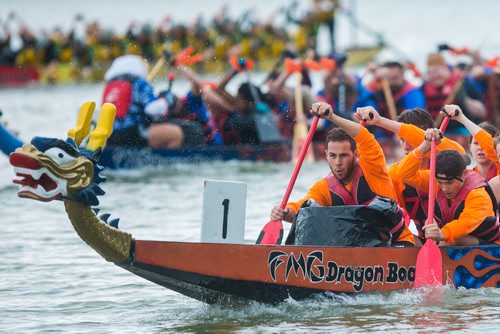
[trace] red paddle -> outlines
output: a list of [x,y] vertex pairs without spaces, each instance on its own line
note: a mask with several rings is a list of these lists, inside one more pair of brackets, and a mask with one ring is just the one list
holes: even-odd
[[[414,287],[417,288],[427,286],[437,286],[442,285],[442,257],[440,249],[433,240],[427,239],[417,255],[416,263]],[[431,224],[433,221],[435,190],[436,152],[436,144],[434,138],[431,143],[430,169],[429,192],[428,196],[429,200],[428,207],[428,218],[425,225]],[[450,117],[445,117],[440,128],[441,133],[443,134],[450,120]]]
[[[313,120],[308,133],[298,157],[296,165],[281,203],[280,206],[283,210],[285,208],[294,185],[297,177],[300,170],[305,157],[308,150],[309,145],[311,141],[319,120],[319,117],[315,117]],[[270,221],[266,223],[261,232],[255,244],[261,244],[274,245],[281,244],[283,236],[283,225],[281,220],[274,221]]]

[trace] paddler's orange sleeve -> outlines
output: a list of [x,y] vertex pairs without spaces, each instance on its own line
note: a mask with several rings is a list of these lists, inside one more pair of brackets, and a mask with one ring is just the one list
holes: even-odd
[[[399,205],[403,208],[405,207],[404,202],[403,189],[404,191],[405,186],[401,179],[397,173],[397,169],[399,165],[399,161],[391,165],[388,169],[388,173],[390,177]],[[413,233],[406,227],[399,236],[397,241],[406,241],[415,244]]]
[[[400,129],[397,134],[401,138],[408,142],[415,148],[419,146],[424,140],[425,131],[414,125],[410,124],[402,123]],[[441,142],[436,148],[438,152],[445,150],[454,150],[464,154],[466,150],[457,142],[444,137]],[[429,154],[426,155],[428,158]]]
[[497,168],[498,173],[500,173],[500,163],[495,151],[494,144],[494,138],[487,132],[483,129],[482,129],[476,133],[474,137],[474,139],[479,145],[483,151],[486,155],[488,159],[494,162]]
[[[421,161],[425,156],[418,151],[418,149],[415,149],[406,156],[399,164],[397,168],[397,174],[401,179],[401,181],[406,183],[415,188],[419,190],[427,192],[429,191],[430,171],[428,170],[421,170],[420,167]],[[437,188],[437,182],[436,185]]]
[[410,243],[413,245],[415,245],[415,239],[413,234],[407,226],[406,225],[404,229],[398,237],[396,241],[398,242],[402,242],[405,241]]
[[392,183],[395,192],[397,197],[397,200],[400,206],[404,207],[404,197],[403,192],[405,188],[404,182],[402,181],[397,172],[400,162],[394,162],[388,169],[388,173]]
[[[409,143],[414,147],[418,147],[424,139],[425,131],[411,124],[402,123],[399,131],[397,135]],[[403,192],[405,188],[404,182],[398,172],[400,162],[395,162],[388,169],[389,175],[396,193],[397,199],[401,206],[404,206],[404,197]],[[443,138],[442,142],[438,145],[437,150],[438,152],[444,150],[455,150],[462,153],[465,152],[464,148],[458,143],[447,138]],[[428,185],[425,191],[428,192]],[[421,168],[420,163],[418,168]],[[428,157],[429,153],[425,155]]]
[[298,201],[294,202],[290,202],[286,205],[296,214],[304,202],[309,199],[313,200],[322,206],[331,206],[332,202],[331,197],[326,178],[322,178],[316,182],[308,191],[304,197]]
[[361,127],[361,129],[356,137],[354,138],[357,143],[357,149],[359,153],[359,165],[363,172],[363,174],[371,190],[378,195],[397,200],[396,194],[392,186],[392,183],[388,173],[386,161],[382,148],[375,139],[374,135],[369,132],[365,127]]
[[[359,165],[368,184],[373,192],[381,196],[388,197],[397,201],[397,198],[388,173],[384,155],[382,150],[375,138],[366,128],[363,127],[355,139],[357,143],[357,148],[360,156],[359,161]],[[302,204],[307,200],[311,199],[323,206],[332,206],[331,198],[326,178],[323,178],[315,183],[309,190],[307,194],[299,201],[287,203],[287,206],[297,213]]]
[[[357,147],[359,154],[359,164],[363,172],[365,178],[372,191],[377,194],[398,201],[398,198],[394,189],[387,167],[386,160],[381,147],[373,135],[366,128],[362,127],[355,139],[357,143]],[[406,226],[396,241],[401,242],[405,241],[415,245],[414,235]]]
[[470,191],[465,201],[463,211],[456,220],[449,222],[441,229],[445,237],[444,241],[450,243],[472,232],[489,216],[494,216],[493,208],[491,199],[484,188],[477,188]]

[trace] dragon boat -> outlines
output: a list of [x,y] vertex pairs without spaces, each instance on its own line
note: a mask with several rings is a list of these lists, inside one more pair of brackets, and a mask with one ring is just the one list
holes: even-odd
[[40,79],[40,74],[37,68],[29,66],[25,67],[10,66],[2,65],[0,68],[0,88],[5,88],[22,87],[30,85],[38,84]]
[[116,146],[111,146],[104,148],[99,163],[104,167],[110,169],[135,169],[145,167],[152,167],[182,163],[199,163],[234,160],[248,161],[279,162],[288,162],[291,158],[291,144],[287,142],[257,145],[235,145],[205,146],[177,149],[156,149],[145,147],[138,148],[134,147]]
[[[93,108],[91,104],[83,104],[76,127],[70,130],[66,140],[35,137],[30,144],[17,149],[9,158],[17,176],[14,182],[19,185],[18,196],[45,202],[62,199],[69,219],[80,238],[106,260],[145,279],[187,296],[209,303],[233,300],[253,300],[269,303],[276,303],[291,297],[298,300],[322,293],[344,293],[349,294],[379,291],[388,291],[412,288],[415,277],[415,267],[418,248],[297,246],[293,245],[266,245],[196,242],[172,242],[137,240],[130,234],[118,228],[118,220],[107,221],[107,215],[98,216],[96,208],[99,203],[98,196],[105,194],[100,185],[105,179],[100,175],[103,169],[97,164],[112,127],[115,109],[112,104],[105,104],[101,110],[96,128],[90,134],[88,143],[85,148],[81,148],[81,143],[89,134]],[[482,245],[471,247],[441,247],[442,265],[442,277],[436,278],[443,284],[467,288],[500,287],[500,245]],[[231,223],[231,215],[225,214],[226,226]]]
[[[258,145],[236,145],[204,146],[174,149],[156,149],[145,147],[106,146],[100,155],[99,164],[108,169],[116,170],[119,169],[137,169],[147,167],[153,167],[162,166],[180,163],[200,163],[235,160],[259,162],[288,162],[291,158],[291,143],[287,141],[269,143]],[[0,123],[0,150],[6,155],[8,155],[23,144],[21,140],[9,131]]]
[[[86,77],[81,76],[82,71],[75,65],[71,63],[61,63],[55,66],[55,70],[49,76],[42,66],[24,66],[4,65],[0,66],[0,88],[26,87],[32,85],[49,84],[91,83],[97,83],[102,82],[104,75],[103,68],[108,68],[110,64],[103,63],[98,66],[94,66]],[[346,64],[347,67],[358,67],[363,65],[374,59],[376,55],[380,53],[384,46],[380,43],[376,45],[360,47],[354,47],[344,50],[348,57]],[[230,66],[227,62],[215,61],[204,61],[203,63],[197,64],[195,68],[197,72],[207,74],[213,74],[222,73],[229,70]],[[267,56],[257,61],[256,66],[256,71],[266,72],[270,72],[273,68],[280,60],[279,56],[272,57]],[[161,69],[159,76],[167,77],[167,69]]]

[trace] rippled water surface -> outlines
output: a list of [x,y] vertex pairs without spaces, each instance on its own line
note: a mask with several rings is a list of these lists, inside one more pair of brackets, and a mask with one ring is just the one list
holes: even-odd
[[[106,262],[78,238],[67,218],[61,202],[43,203],[16,197],[17,187],[10,183],[14,175],[5,157],[0,156],[0,333],[165,333],[174,332],[197,333],[282,333],[286,332],[383,333],[500,333],[500,289],[472,290],[445,288],[437,292],[407,291],[385,294],[379,293],[354,296],[324,296],[300,302],[291,300],[272,306],[257,303],[220,305],[207,305],[158,286]],[[139,239],[183,241],[199,241],[200,234],[203,181],[209,179],[241,181],[248,184],[245,238],[250,243],[256,239],[273,205],[280,202],[293,169],[291,164],[259,164],[230,162],[192,166],[180,165],[167,168],[108,174],[108,181],[102,186],[107,193],[101,200],[101,209],[121,218],[120,227]],[[404,2],[387,0],[375,1],[359,1],[359,13],[362,21],[379,30],[408,55],[415,56],[418,64],[424,64],[425,55],[439,42],[448,42],[459,47],[481,48],[487,57],[498,53],[499,43],[493,33],[498,30],[498,1],[488,0],[478,6],[472,1],[442,1]],[[82,102],[91,99],[100,101],[102,85],[87,85],[0,90],[0,106],[11,127],[20,131],[20,136],[25,142],[35,135],[64,138],[68,129],[74,125],[77,110]],[[52,20],[65,14],[46,16],[47,8],[38,8],[42,2],[5,0],[7,9],[16,8],[36,27],[52,27],[70,20]],[[318,163],[303,167],[291,197],[296,198],[303,194],[313,182],[328,172],[324,164]],[[88,0],[80,9],[90,18],[97,18],[122,29],[123,21],[125,6],[118,8],[119,15],[110,16],[110,1],[105,9],[97,9],[95,0]],[[71,18],[77,11],[76,0],[57,7],[54,13],[67,13]],[[146,14],[142,7],[136,14],[138,19],[158,21],[161,16]],[[211,13],[222,5],[222,1],[216,1],[216,7],[197,0],[201,9]],[[184,93],[188,84],[179,81],[173,88]],[[169,1],[172,11],[189,5]],[[191,20],[188,10],[176,16]],[[232,4],[238,9],[251,7],[251,4]],[[345,42],[347,35],[344,31],[339,39]],[[159,1],[148,1],[149,6],[158,5]],[[156,88],[165,88],[166,84],[159,82]],[[127,7],[137,2],[125,1]]]
[[[68,220],[61,202],[43,203],[16,197],[17,187],[10,182],[14,175],[5,158],[0,156],[0,237],[0,332],[11,333],[50,332],[72,333],[217,332],[228,333],[323,332],[348,333],[359,332],[390,333],[417,332],[428,333],[497,332],[500,325],[500,289],[467,290],[443,288],[441,301],[430,300],[425,293],[414,291],[354,296],[325,296],[301,302],[290,300],[276,306],[251,303],[244,305],[207,305],[158,286],[106,262],[78,238]],[[200,241],[200,234],[203,181],[207,179],[242,181],[248,184],[245,237],[248,243],[255,241],[273,205],[280,202],[293,169],[291,164],[259,164],[230,162],[199,165],[178,165],[166,168],[108,174],[108,180],[103,186],[107,193],[101,200],[100,208],[116,217],[121,217],[120,227],[139,239]],[[0,99],[6,118],[25,141],[33,135],[65,137],[66,131],[73,126],[80,103],[85,99],[98,99],[101,86],[91,85],[0,91]],[[327,172],[324,163],[304,165],[292,195],[294,199],[305,192],[312,183]]]

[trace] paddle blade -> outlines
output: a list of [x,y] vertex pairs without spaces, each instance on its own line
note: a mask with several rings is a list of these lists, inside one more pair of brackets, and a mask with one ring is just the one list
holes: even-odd
[[269,221],[263,228],[255,244],[272,245],[280,245],[283,237],[283,225],[281,220],[276,221]]
[[442,256],[439,247],[431,240],[427,240],[424,245],[420,250],[417,256],[416,265],[414,287],[416,288],[428,286],[435,286],[442,285]]

